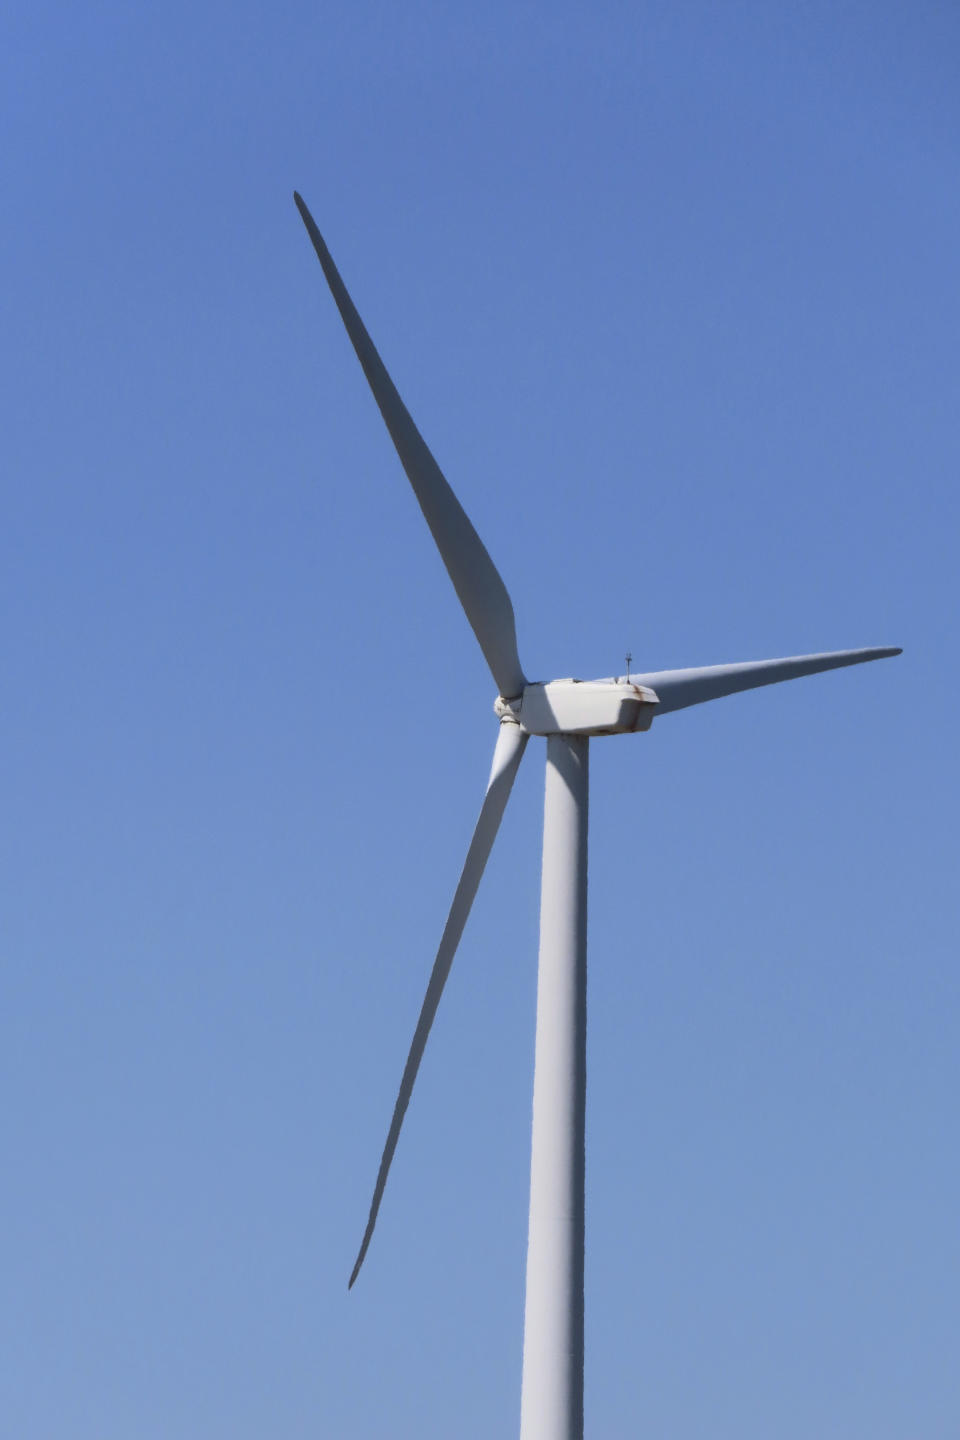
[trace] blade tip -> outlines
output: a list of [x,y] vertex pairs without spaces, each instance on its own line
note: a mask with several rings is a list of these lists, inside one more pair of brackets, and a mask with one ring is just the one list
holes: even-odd
[[366,1255],[369,1243],[369,1235],[365,1235],[363,1243],[357,1256],[348,1282],[348,1291],[352,1289],[354,1284],[358,1277]]

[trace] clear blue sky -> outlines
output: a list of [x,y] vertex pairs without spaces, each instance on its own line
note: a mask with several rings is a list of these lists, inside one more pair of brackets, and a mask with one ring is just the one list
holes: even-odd
[[304,193],[403,395],[511,588],[527,673],[542,677],[648,669],[874,644],[902,644],[904,657],[663,718],[648,735],[596,744],[592,769],[586,1417],[589,1435],[607,1440],[955,1440],[960,1419],[956,832],[960,14],[950,3],[437,4],[70,6],[38,2],[2,21],[2,663],[1,1154],[0,1429],[17,1440],[481,1439],[518,1430],[543,750],[532,744],[442,1006],[363,1275],[346,1293],[402,1061],[479,802],[495,735],[492,684],[368,394],[290,196]]

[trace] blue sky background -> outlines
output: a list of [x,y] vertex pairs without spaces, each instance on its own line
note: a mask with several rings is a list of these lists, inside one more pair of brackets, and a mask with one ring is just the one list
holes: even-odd
[[951,3],[442,4],[71,6],[39,2],[3,19],[2,432],[3,800],[0,1413],[17,1440],[224,1440],[513,1435],[518,1425],[542,793],[542,744],[533,742],[462,946],[407,1121],[374,1243],[355,1291],[346,1290],[397,1083],[440,930],[475,819],[495,737],[492,684],[366,389],[290,196],[303,191],[401,391],[512,590],[525,668],[537,677],[647,669],[874,644],[903,644],[904,657],[663,718],[648,735],[595,744],[592,758],[586,1415],[588,1434],[611,1440],[953,1440],[960,1415],[957,1126],[957,493],[960,14]]

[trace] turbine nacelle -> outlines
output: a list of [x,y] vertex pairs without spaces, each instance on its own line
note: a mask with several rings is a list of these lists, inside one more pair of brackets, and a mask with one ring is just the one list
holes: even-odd
[[544,736],[561,733],[589,736],[600,736],[649,730],[659,701],[655,691],[648,687],[621,679],[585,681],[570,678],[544,683],[527,684],[518,698],[508,701],[499,696],[493,707],[501,720],[514,720],[525,733]]

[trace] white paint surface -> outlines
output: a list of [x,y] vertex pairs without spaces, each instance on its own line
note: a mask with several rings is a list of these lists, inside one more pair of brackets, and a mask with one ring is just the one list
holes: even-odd
[[586,1070],[586,975],[588,739],[556,734],[548,738],[546,776],[528,1249],[520,1440],[581,1440],[583,1429],[584,1201],[584,1137]]

